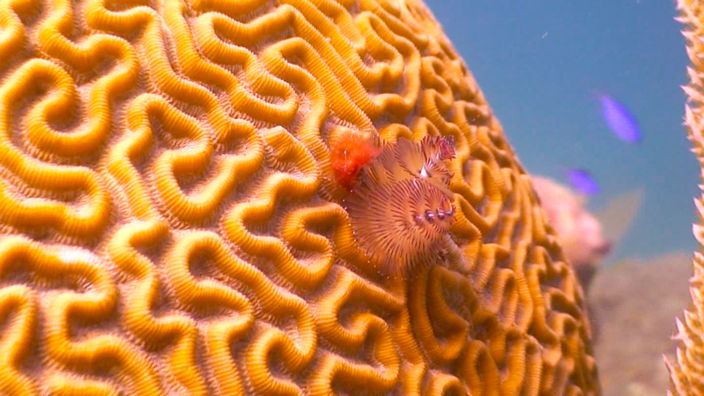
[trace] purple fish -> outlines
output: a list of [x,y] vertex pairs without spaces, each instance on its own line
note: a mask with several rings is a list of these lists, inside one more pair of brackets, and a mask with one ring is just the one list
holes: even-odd
[[572,169],[567,171],[567,177],[571,186],[575,190],[588,196],[596,195],[599,191],[599,186],[588,171],[583,169]]
[[601,105],[602,114],[608,126],[617,137],[622,140],[629,143],[636,143],[640,141],[642,137],[641,131],[637,121],[628,108],[622,103],[607,94],[597,94]]

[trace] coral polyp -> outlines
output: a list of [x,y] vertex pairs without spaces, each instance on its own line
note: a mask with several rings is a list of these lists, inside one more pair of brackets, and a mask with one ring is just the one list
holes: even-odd
[[442,160],[454,158],[454,150],[449,139],[437,137],[427,137],[419,144],[403,138],[396,143],[385,146],[377,158],[361,170],[350,195],[344,201],[350,216],[357,240],[380,272],[386,276],[408,275],[410,265],[428,263],[432,257],[440,254],[452,222],[455,210],[448,184],[452,175]]

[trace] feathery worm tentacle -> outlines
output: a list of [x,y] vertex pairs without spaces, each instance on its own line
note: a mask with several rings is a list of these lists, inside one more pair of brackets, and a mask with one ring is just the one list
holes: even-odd
[[452,175],[443,161],[455,157],[451,140],[440,137],[428,137],[419,143],[401,139],[394,144],[383,147],[374,160],[362,167],[355,179],[351,180],[351,193],[345,200],[345,206],[350,216],[357,240],[374,264],[386,275],[404,275],[411,265],[428,261],[441,253],[443,236],[449,231],[455,211],[448,185]]

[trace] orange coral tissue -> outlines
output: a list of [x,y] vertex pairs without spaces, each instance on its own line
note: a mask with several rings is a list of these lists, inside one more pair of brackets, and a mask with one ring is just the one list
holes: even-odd
[[351,133],[344,133],[333,146],[331,153],[331,165],[336,177],[338,183],[349,190],[353,185],[360,169],[366,165],[378,155],[379,149],[367,140]]

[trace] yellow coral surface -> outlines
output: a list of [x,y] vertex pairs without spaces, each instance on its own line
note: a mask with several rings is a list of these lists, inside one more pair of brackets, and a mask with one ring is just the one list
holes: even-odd
[[[84,0],[0,0],[0,393],[7,394],[326,394],[533,394],[566,395],[599,393],[581,290],[564,258],[525,175],[470,73],[426,8],[415,0],[188,0]],[[451,135],[456,145],[450,187],[457,212],[450,234],[455,248],[446,259],[405,278],[386,279],[373,271],[354,237],[347,213],[340,204],[345,194],[332,173],[329,142],[346,133],[393,143],[401,136],[418,141],[428,135]]]
[[[675,360],[667,363],[670,374],[670,395],[704,395],[704,253],[701,248],[704,244],[704,195],[695,199],[699,220],[693,227],[693,233],[700,246],[699,251],[694,253],[693,266],[693,275],[690,281],[690,292],[693,302],[690,308],[684,312],[684,320],[677,320],[677,333],[674,338],[679,342]],[[685,123],[694,152],[698,160],[704,179],[704,41],[704,6],[699,0],[678,0],[677,4],[680,15],[678,19],[685,25],[683,31],[691,64],[688,68],[689,82],[684,88],[688,98],[685,116]],[[704,190],[704,185],[699,186]]]

